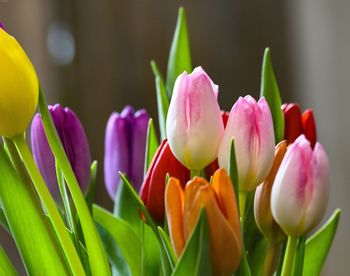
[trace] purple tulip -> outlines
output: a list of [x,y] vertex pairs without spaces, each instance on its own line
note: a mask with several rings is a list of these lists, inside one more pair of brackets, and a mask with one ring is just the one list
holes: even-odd
[[3,23],[1,21],[0,23],[0,28],[5,29],[5,27]]
[[110,197],[114,200],[120,180],[118,172],[120,171],[126,174],[137,191],[139,191],[143,180],[144,166],[144,160],[148,123],[149,117],[147,113],[144,109],[135,112],[133,108],[127,105],[120,114],[116,112],[112,113],[108,121],[106,129],[105,142],[104,172],[106,187]]
[[[58,104],[53,106],[49,106],[49,110],[58,134],[82,191],[85,193],[88,188],[90,176],[90,169],[91,159],[89,147],[86,135],[82,126],[78,118],[72,110],[68,108],[63,108]],[[48,143],[44,130],[40,114],[36,114],[32,122],[31,129],[31,142],[34,159],[52,195],[56,201],[60,201],[60,193],[57,180],[55,165],[55,159]]]

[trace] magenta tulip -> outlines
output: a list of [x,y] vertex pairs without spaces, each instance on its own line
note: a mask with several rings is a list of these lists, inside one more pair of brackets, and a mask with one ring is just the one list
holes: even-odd
[[197,170],[202,169],[216,159],[220,143],[224,130],[220,109],[217,100],[218,87],[214,84],[205,72],[201,67],[197,67],[189,76],[186,71],[178,77],[175,83],[173,93],[168,112],[166,124],[167,136],[170,147],[173,153],[178,160],[189,169]]
[[273,216],[284,232],[290,236],[297,237],[312,230],[321,220],[325,212],[327,205],[329,193],[329,167],[327,155],[322,145],[317,142],[313,150],[305,135],[301,135],[297,139],[288,149],[277,173],[272,190],[271,199],[271,207]]
[[251,191],[261,184],[270,171],[274,158],[275,141],[273,123],[271,113],[268,105],[265,99],[261,98],[258,103],[251,95],[244,98],[240,97],[231,109],[224,135],[219,150],[219,154],[218,158],[220,167],[228,169],[231,139],[234,138],[240,191]]

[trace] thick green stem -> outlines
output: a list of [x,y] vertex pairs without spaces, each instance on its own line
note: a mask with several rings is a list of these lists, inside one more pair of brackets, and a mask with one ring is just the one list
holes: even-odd
[[239,208],[241,220],[243,222],[244,217],[245,213],[245,209],[247,200],[248,192],[242,191],[243,192],[239,192],[239,206],[240,204]]
[[298,238],[290,236],[289,236],[286,250],[283,263],[282,272],[281,276],[291,276],[294,262],[294,257],[297,244]]
[[192,169],[194,170],[191,169],[190,173],[191,171],[191,179],[197,176],[200,176],[200,170]]
[[37,192],[56,232],[56,234],[60,242],[66,258],[69,265],[74,276],[75,275],[85,275],[85,273],[79,257],[63,221],[60,215],[53,199],[38,169],[35,164],[34,160],[28,147],[26,143],[24,135],[13,137],[12,141],[14,142],[23,162],[25,165],[34,185]]

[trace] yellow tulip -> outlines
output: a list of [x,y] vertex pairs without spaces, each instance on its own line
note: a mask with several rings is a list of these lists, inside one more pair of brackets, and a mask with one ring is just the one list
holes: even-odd
[[242,253],[242,240],[238,210],[236,203],[234,189],[229,177],[224,169],[219,169],[214,174],[211,185],[206,179],[200,177],[196,177],[187,183],[187,184],[184,192],[179,181],[175,178],[171,177],[166,188],[165,195],[165,201],[167,218],[171,241],[178,258],[182,253],[186,243],[197,223],[200,215],[201,207],[205,210],[207,217],[209,232],[212,267],[213,275],[231,275],[237,268],[240,262]]
[[0,28],[0,136],[11,138],[24,132],[33,116],[38,102],[38,92],[39,88],[37,75],[33,66],[26,54],[14,37],[10,36],[7,32]]

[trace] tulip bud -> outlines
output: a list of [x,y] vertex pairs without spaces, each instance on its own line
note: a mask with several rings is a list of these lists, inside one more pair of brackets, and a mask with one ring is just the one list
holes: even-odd
[[289,144],[293,143],[301,134],[304,134],[311,144],[313,149],[317,141],[316,123],[315,122],[313,112],[311,109],[307,109],[302,115],[301,113],[299,105],[292,103],[282,104],[282,109],[284,114],[285,124],[285,128],[284,139],[288,141]]
[[14,37],[10,36],[3,28],[3,25],[0,29],[0,66],[1,70],[0,87],[0,135],[8,138],[12,138],[17,135],[24,133],[28,125],[34,114],[37,105],[39,86],[37,76],[34,67],[25,53]]
[[171,150],[180,162],[190,169],[197,170],[202,169],[216,158],[218,149],[224,130],[220,109],[217,100],[217,94],[218,88],[212,82],[202,68],[198,67],[189,75],[185,72],[178,77],[175,83],[173,93],[168,112],[166,124],[167,136]]
[[321,220],[325,212],[327,205],[329,193],[329,168],[327,155],[321,144],[316,143],[314,150],[311,147],[310,143],[306,138],[302,134],[288,149],[278,171],[272,188],[271,201],[272,215],[288,236],[298,237],[312,230]]
[[213,275],[232,275],[237,268],[240,262],[242,251],[242,240],[238,210],[235,199],[235,195],[232,184],[229,177],[224,169],[220,169],[214,174],[211,186],[205,178],[197,177],[188,182],[184,192],[179,180],[173,177],[169,179],[165,194],[165,199],[167,218],[171,241],[177,255],[181,255],[186,243],[198,222],[200,211],[203,207],[206,212],[209,232],[211,258]]
[[5,29],[4,24],[1,22],[0,23],[0,29],[1,27],[4,31]]
[[178,179],[184,184],[189,180],[190,176],[189,170],[180,163],[173,154],[167,141],[165,139],[159,147],[152,161],[141,188],[140,197],[146,206],[149,212],[155,220],[159,223],[163,223],[164,219],[164,195],[166,179],[167,174]]
[[[63,108],[58,104],[48,107],[54,124],[66,154],[74,172],[81,189],[84,194],[87,191],[89,183],[91,158],[87,138],[83,128],[79,120],[73,111],[68,108]],[[32,150],[35,162],[47,185],[54,199],[59,202],[61,201],[61,197],[57,181],[55,163],[55,159],[47,140],[40,114],[36,114],[31,125],[31,142]]]
[[228,169],[231,139],[234,138],[239,182],[239,187],[240,191],[251,191],[264,180],[269,172],[273,162],[275,142],[273,123],[270,110],[265,98],[261,98],[258,103],[249,95],[244,98],[240,97],[234,105],[231,110],[223,138],[219,150],[219,154],[218,158],[220,167]]
[[313,113],[314,112],[310,109],[308,109],[303,113],[302,118],[303,132],[306,138],[310,141],[312,148],[314,148],[317,141],[317,138],[316,125]]
[[260,230],[267,240],[274,244],[281,242],[285,237],[285,235],[280,227],[273,218],[271,210],[271,193],[276,174],[285,154],[287,150],[287,141],[284,140],[277,145],[275,151],[275,158],[270,172],[262,184],[258,186],[255,193],[254,208],[254,214],[257,225]]
[[134,112],[134,108],[127,106],[120,114],[115,112],[110,117],[107,124],[105,138],[104,174],[106,187],[110,196],[114,201],[120,181],[119,171],[126,174],[137,191],[139,191],[143,180],[144,168],[144,160],[149,116],[144,109]]

